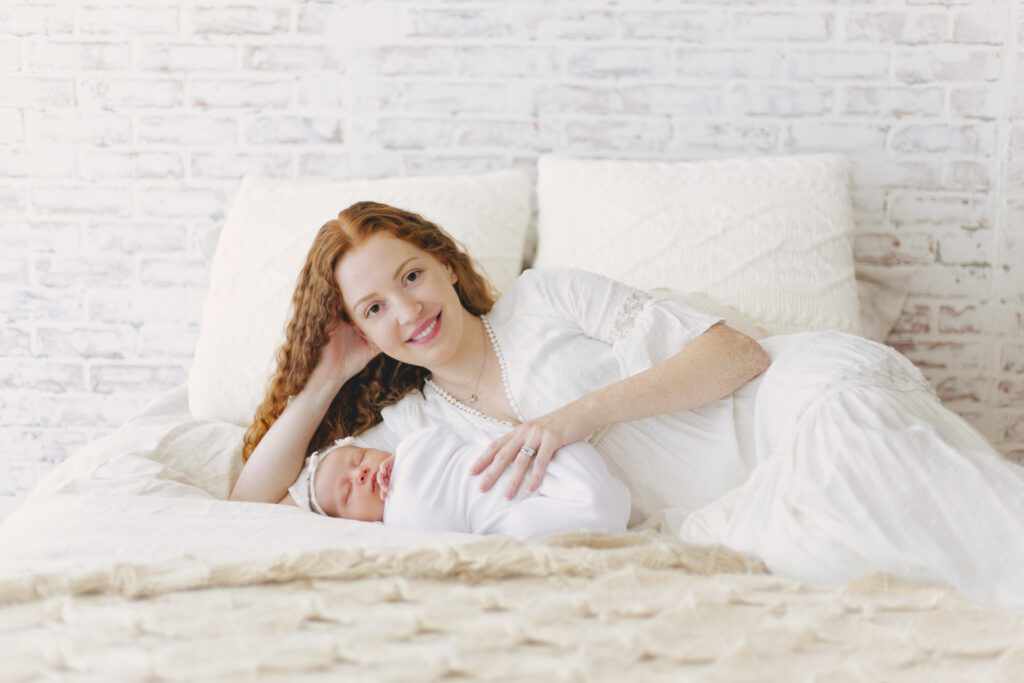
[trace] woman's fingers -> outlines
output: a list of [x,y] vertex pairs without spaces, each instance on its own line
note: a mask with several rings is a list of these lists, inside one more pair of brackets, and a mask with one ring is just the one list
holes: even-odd
[[532,456],[521,447],[517,452],[514,458],[510,475],[509,484],[506,489],[505,494],[506,498],[511,499],[515,497],[526,473],[532,463],[535,456]]
[[549,439],[545,439],[538,450],[537,454],[532,463],[533,465],[531,475],[526,489],[530,492],[536,491],[546,473],[547,467],[553,457],[558,446]]
[[488,446],[483,452],[474,464],[471,470],[471,475],[477,475],[484,471],[493,461],[495,456],[501,449],[511,438],[513,434],[509,433],[492,442]]

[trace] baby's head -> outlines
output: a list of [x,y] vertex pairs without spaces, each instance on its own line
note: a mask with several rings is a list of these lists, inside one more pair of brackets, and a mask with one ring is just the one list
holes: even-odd
[[349,437],[336,442],[322,451],[313,454],[310,458],[308,481],[310,505],[314,510],[324,515],[364,521],[382,521],[384,502],[377,476],[382,464],[390,458],[391,454],[384,451],[364,447],[353,438]]

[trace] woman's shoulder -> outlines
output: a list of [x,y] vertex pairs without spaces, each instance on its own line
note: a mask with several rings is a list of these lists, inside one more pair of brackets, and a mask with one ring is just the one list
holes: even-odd
[[599,284],[613,282],[604,276],[588,271],[566,267],[530,268],[522,272],[513,284],[498,300],[488,317],[493,321],[497,319],[510,319],[522,309],[533,314],[542,314],[547,308],[561,308],[566,299],[590,291]]

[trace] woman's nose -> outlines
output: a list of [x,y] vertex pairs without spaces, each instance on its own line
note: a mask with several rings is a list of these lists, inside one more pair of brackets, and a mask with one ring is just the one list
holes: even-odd
[[399,318],[400,322],[404,324],[412,323],[418,321],[419,315],[422,307],[418,300],[412,297],[406,296],[400,296],[397,303]]

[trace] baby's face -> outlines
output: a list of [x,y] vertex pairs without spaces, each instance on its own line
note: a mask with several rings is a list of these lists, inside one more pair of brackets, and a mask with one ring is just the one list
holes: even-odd
[[335,449],[325,456],[318,466],[313,483],[317,498],[326,513],[331,516],[366,521],[382,521],[384,506],[376,475],[379,468],[391,455],[384,451],[350,445]]

